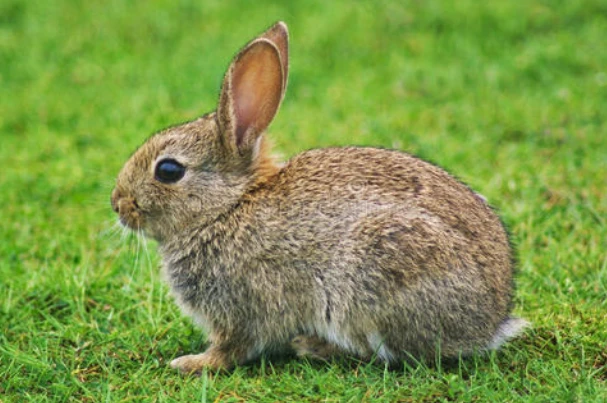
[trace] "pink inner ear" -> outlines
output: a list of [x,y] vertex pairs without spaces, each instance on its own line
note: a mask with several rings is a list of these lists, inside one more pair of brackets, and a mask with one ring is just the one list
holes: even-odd
[[232,99],[236,123],[235,128],[236,144],[239,149],[242,145],[251,146],[258,135],[262,133],[271,122],[279,106],[282,88],[282,74],[279,56],[274,46],[267,42],[258,42],[245,51],[236,62],[232,77]]

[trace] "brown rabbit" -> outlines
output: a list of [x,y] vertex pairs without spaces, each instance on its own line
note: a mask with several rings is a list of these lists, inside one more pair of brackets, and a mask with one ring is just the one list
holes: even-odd
[[111,200],[123,224],[157,240],[171,290],[182,309],[208,330],[210,346],[203,354],[181,356],[170,365],[184,372],[199,372],[203,367],[225,369],[254,359],[266,352],[279,352],[294,346],[298,353],[322,358],[341,353],[392,363],[408,358],[433,359],[437,355],[451,357],[494,348],[520,332],[527,322],[508,316],[512,306],[513,278],[512,251],[501,221],[482,198],[438,167],[405,153],[383,149],[354,147],[318,149],[301,153],[282,166],[274,162],[263,134],[275,115],[285,93],[288,69],[288,36],[286,24],[279,22],[238,52],[224,78],[217,111],[154,135],[136,151],[120,172]]

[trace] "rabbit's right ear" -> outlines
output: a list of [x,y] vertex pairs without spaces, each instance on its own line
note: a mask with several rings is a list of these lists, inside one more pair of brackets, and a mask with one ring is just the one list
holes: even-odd
[[257,140],[270,124],[277,112],[286,88],[288,56],[288,36],[285,23],[279,22],[259,37],[251,42],[234,58],[224,78],[217,113],[218,120],[224,143],[228,150],[241,156],[250,155],[255,146]]

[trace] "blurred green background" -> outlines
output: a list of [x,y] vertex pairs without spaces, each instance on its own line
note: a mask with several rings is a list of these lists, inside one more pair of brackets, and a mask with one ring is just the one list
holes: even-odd
[[[0,263],[0,401],[170,401],[174,400],[251,401],[607,401],[607,231],[606,227],[607,127],[607,3],[603,0],[571,1],[314,1],[111,1],[99,2],[1,0],[0,11]],[[122,240],[108,202],[115,175],[133,150],[156,130],[196,117],[215,108],[222,76],[235,51],[277,20],[285,20],[291,33],[291,69],[287,97],[268,134],[285,158],[312,147],[355,144],[397,148],[436,162],[464,180],[499,208],[518,246],[519,268],[516,313],[532,320],[535,328],[497,354],[465,360],[452,368],[405,368],[399,372],[350,361],[321,364],[298,361],[263,361],[227,374],[209,374],[201,379],[180,377],[166,367],[172,357],[204,348],[204,335],[178,312],[159,276],[154,245],[130,237]]]

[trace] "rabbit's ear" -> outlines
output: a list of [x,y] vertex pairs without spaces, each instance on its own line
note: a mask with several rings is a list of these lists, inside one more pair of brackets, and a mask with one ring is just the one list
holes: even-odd
[[232,151],[242,155],[248,154],[254,149],[256,141],[273,120],[282,99],[286,79],[279,47],[275,42],[263,36],[268,34],[279,43],[284,42],[286,50],[286,30],[279,26],[280,22],[264,34],[247,45],[233,60],[225,76],[221,92],[218,108],[218,119],[222,133],[224,144]]
[[269,40],[275,45],[279,52],[280,59],[283,76],[282,96],[283,98],[287,87],[289,60],[288,55],[289,57],[288,40],[289,39],[287,26],[283,21],[279,21],[260,36]]

